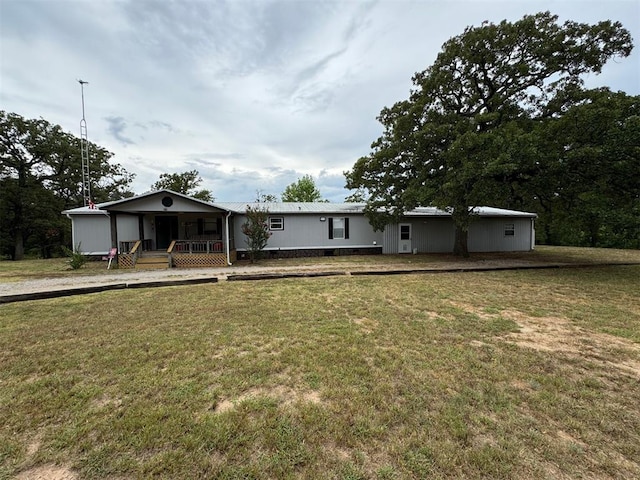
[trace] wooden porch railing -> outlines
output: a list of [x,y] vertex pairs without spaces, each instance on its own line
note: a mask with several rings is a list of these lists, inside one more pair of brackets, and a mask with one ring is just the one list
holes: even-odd
[[135,243],[131,249],[129,253],[134,254],[136,254],[141,244],[141,241],[139,240],[135,242]]
[[173,240],[167,251],[169,253],[224,253],[224,245],[222,241],[218,240]]
[[147,251],[151,250],[152,246],[152,239],[144,239],[140,240],[135,240],[123,241],[119,242],[120,246],[120,253],[134,253],[132,250],[137,243],[141,244],[137,248],[143,251]]

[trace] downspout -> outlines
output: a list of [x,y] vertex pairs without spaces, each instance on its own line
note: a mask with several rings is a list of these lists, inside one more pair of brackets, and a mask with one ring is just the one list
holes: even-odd
[[535,250],[535,217],[534,217],[532,218],[531,219],[531,232],[530,249],[531,251]]
[[229,219],[232,211],[228,211],[225,221],[226,225],[225,227],[226,253],[226,257],[228,266],[232,266],[232,264],[230,260],[230,247],[229,226]]

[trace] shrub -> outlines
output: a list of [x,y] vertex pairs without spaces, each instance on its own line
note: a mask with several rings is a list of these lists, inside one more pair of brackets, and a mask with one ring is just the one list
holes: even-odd
[[87,257],[81,253],[80,248],[80,244],[79,244],[72,250],[67,247],[62,247],[65,254],[68,258],[67,262],[72,269],[75,270],[80,269],[87,261]]
[[269,230],[267,221],[269,213],[267,209],[263,209],[259,207],[254,208],[247,206],[246,214],[247,220],[242,226],[242,231],[246,237],[245,241],[247,245],[250,262],[255,263],[261,257],[262,251],[266,246],[271,234]]

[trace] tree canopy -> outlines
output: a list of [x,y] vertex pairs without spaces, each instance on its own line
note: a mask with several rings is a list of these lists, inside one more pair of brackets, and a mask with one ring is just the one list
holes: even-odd
[[304,175],[295,182],[287,186],[283,192],[281,197],[283,202],[322,202],[327,201],[322,199],[322,195],[317,187],[313,178],[311,175]]
[[159,180],[150,186],[154,190],[167,189],[193,197],[201,200],[210,202],[214,201],[214,197],[210,191],[205,189],[197,190],[198,187],[203,181],[197,170],[193,170],[180,173],[160,173]]
[[278,202],[278,198],[277,195],[268,193],[262,193],[262,190],[257,190],[256,193],[256,199],[255,201],[259,203],[273,203]]
[[367,194],[366,212],[374,227],[381,229],[388,223],[399,220],[402,213],[421,205],[433,205],[450,211],[456,226],[454,253],[467,255],[467,232],[473,217],[473,207],[482,205],[507,206],[520,187],[540,174],[540,157],[548,155],[540,141],[539,126],[551,119],[561,118],[571,107],[584,98],[582,75],[589,73],[599,73],[607,60],[615,56],[628,56],[633,48],[629,32],[618,22],[605,21],[592,25],[568,21],[560,25],[557,16],[545,12],[526,16],[515,22],[485,23],[478,27],[468,27],[462,34],[446,41],[432,66],[413,76],[414,87],[409,98],[381,111],[378,119],[384,127],[383,135],[372,144],[372,153],[358,160],[350,171],[345,172],[347,188],[365,190]]
[[540,146],[537,166],[540,172],[528,184],[522,185],[517,195],[518,201],[540,213],[538,230],[540,238],[547,243],[600,247],[640,248],[640,96],[629,96],[622,92],[612,92],[605,88],[583,92],[582,96],[560,116],[548,119],[539,125],[536,132]]
[[[71,246],[69,221],[60,214],[63,210],[84,205],[80,148],[80,139],[43,119],[26,119],[15,113],[0,111],[0,223],[2,227],[0,234],[0,253],[15,259],[23,258],[25,251],[46,257],[51,255],[62,246]],[[128,188],[134,176],[116,163],[111,162],[112,153],[90,142],[89,147],[89,164],[91,176],[91,191],[94,202],[110,201],[133,195]]]

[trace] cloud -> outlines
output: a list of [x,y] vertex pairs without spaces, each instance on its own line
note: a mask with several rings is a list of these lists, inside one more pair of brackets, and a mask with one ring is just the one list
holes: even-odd
[[104,119],[108,124],[108,132],[122,145],[133,145],[135,142],[123,134],[127,126],[124,118],[120,117],[105,117]]

